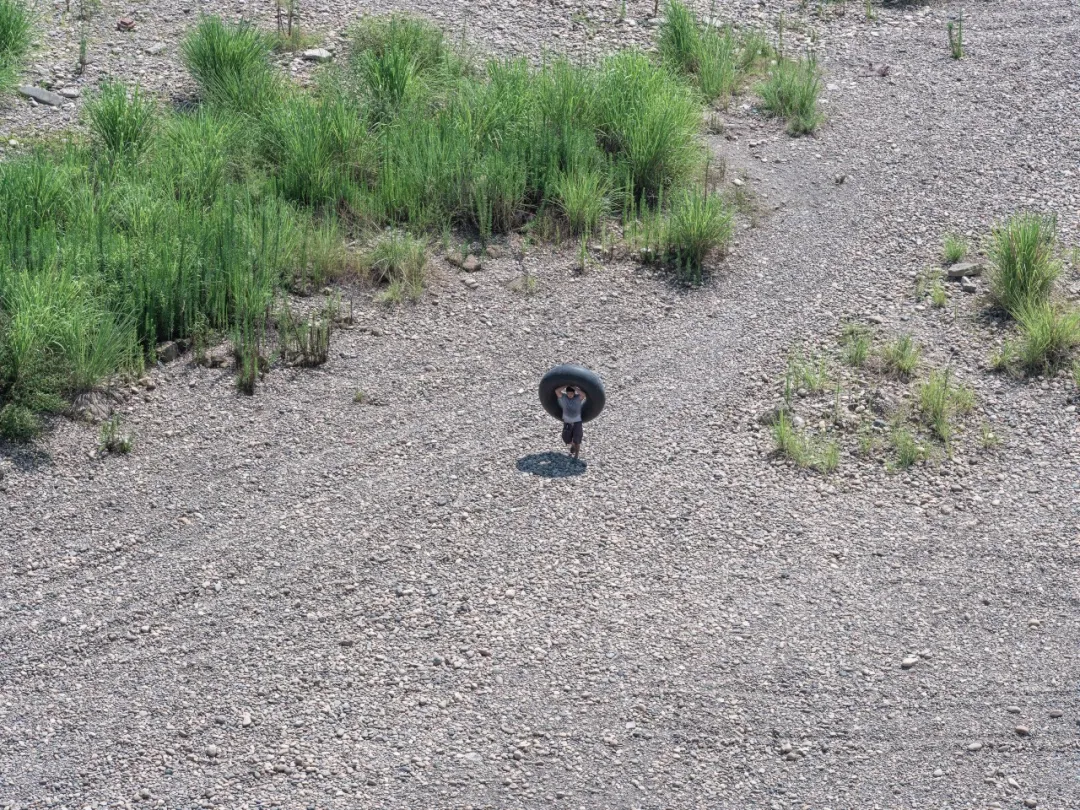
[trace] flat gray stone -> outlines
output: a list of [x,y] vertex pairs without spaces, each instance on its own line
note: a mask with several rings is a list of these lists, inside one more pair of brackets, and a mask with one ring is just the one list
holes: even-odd
[[328,62],[332,59],[332,55],[327,49],[318,48],[314,49],[305,50],[302,55],[304,60],[323,63]]
[[162,42],[158,42],[148,46],[145,50],[145,52],[150,55],[157,55],[163,52],[167,48],[166,43]]
[[947,276],[952,279],[959,279],[963,277],[976,277],[981,275],[984,269],[983,264],[978,262],[962,262],[952,265],[947,268]]
[[18,88],[18,92],[25,97],[32,99],[42,104],[58,107],[65,103],[64,97],[50,91],[37,87],[24,85]]
[[57,90],[57,93],[67,99],[76,99],[81,96],[81,92],[78,88],[72,87],[68,87]]

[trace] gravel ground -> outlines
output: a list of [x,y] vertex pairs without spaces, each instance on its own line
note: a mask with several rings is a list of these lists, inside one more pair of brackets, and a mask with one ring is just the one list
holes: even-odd
[[[949,60],[943,26],[954,5],[884,10],[879,19],[806,17],[823,50],[830,121],[816,138],[793,141],[737,104],[713,146],[756,194],[762,214],[706,289],[684,293],[628,264],[608,263],[578,277],[569,254],[512,251],[463,283],[447,265],[421,305],[386,311],[355,290],[359,325],[336,336],[332,361],[316,371],[273,370],[254,399],[235,395],[230,372],[170,364],[124,406],[138,443],[131,456],[92,459],[97,430],[64,421],[34,453],[7,451],[0,570],[0,806],[423,808],[1078,808],[1080,504],[1076,413],[1064,378],[1019,384],[987,373],[986,360],[1003,327],[981,316],[979,297],[954,291],[946,310],[915,308],[912,274],[936,260],[944,230],[982,234],[995,218],[1023,206],[1058,211],[1065,241],[1080,243],[1075,54],[1080,52],[1080,15],[1071,0],[990,1],[967,12],[968,60]],[[827,480],[776,460],[756,416],[775,401],[785,356],[794,341],[829,344],[846,316],[873,318],[882,334],[914,331],[934,364],[950,363],[978,391],[980,415],[1006,438],[1003,447],[893,474],[848,456]],[[510,3],[416,5],[456,28],[465,21],[486,47],[525,51],[575,41],[571,4]],[[558,426],[536,404],[535,381],[555,361],[581,361],[605,375],[610,407],[586,429],[583,466],[556,459]],[[18,132],[69,114],[21,107]],[[153,15],[173,39],[190,18],[170,6]],[[541,286],[530,298],[509,288],[527,265]],[[630,3],[636,36],[652,3]],[[737,9],[775,17],[776,3]]]

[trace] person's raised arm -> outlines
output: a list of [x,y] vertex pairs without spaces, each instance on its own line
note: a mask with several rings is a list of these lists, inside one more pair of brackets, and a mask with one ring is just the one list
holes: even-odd
[[555,390],[556,396],[561,397],[565,395],[566,390],[566,386],[561,386]]

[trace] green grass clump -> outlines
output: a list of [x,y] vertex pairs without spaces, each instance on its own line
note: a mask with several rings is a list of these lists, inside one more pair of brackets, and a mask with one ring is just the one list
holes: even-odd
[[17,84],[22,65],[31,48],[33,37],[33,21],[29,6],[22,0],[0,0],[0,92],[5,92]]
[[791,395],[801,389],[808,393],[817,393],[823,391],[829,383],[827,364],[824,358],[812,359],[805,356],[802,351],[794,351],[789,357],[784,382],[784,397],[787,402],[791,401]]
[[1031,214],[1020,214],[993,229],[991,251],[993,267],[990,276],[990,291],[997,305],[1014,317],[1023,307],[1042,303],[1048,300],[1054,284],[1061,272],[1062,266],[1055,254],[1056,242],[1056,222],[1054,218]]
[[954,264],[960,262],[966,257],[968,250],[968,244],[961,236],[949,232],[944,238],[943,249],[943,257],[946,264]]
[[872,337],[868,328],[862,324],[852,322],[845,324],[842,335],[843,356],[846,363],[854,368],[863,368],[869,356],[872,341]]
[[660,27],[658,46],[663,63],[674,71],[691,79],[695,84],[707,102],[725,101],[738,91],[746,76],[772,55],[771,47],[763,36],[755,32],[738,38],[730,26],[719,29],[711,25],[702,25],[692,11],[679,0],[670,0],[666,5],[664,21]]
[[758,91],[762,99],[762,108],[768,115],[787,119],[787,132],[795,136],[812,133],[825,118],[818,108],[818,99],[821,88],[820,72],[814,59],[807,58],[796,61],[785,58],[780,58],[765,81],[759,85]]
[[1074,351],[1080,344],[1080,312],[1065,310],[1058,306],[1046,301],[1024,305],[1014,313],[1021,330],[1021,337],[1015,349],[1016,358],[1028,374],[1053,374],[1068,363]]
[[910,334],[902,336],[885,346],[882,351],[882,358],[886,371],[899,377],[905,379],[913,373],[919,362],[921,351]]
[[563,173],[556,178],[553,191],[558,207],[566,219],[571,233],[577,235],[591,235],[607,212],[608,208],[609,180],[600,170],[588,170]]
[[704,260],[712,251],[727,249],[733,235],[733,218],[731,212],[719,196],[688,190],[678,197],[672,206],[666,236],[670,258],[680,276],[691,283],[700,284],[702,280]]
[[281,79],[272,67],[270,60],[272,40],[248,22],[242,22],[234,26],[226,25],[219,17],[204,17],[182,43],[183,58],[187,68],[198,85],[205,100],[233,111],[256,115],[267,112],[278,99],[281,91]]
[[896,427],[890,434],[890,441],[895,452],[894,468],[905,469],[926,458],[926,450],[916,439],[908,429],[903,427]]
[[134,440],[130,433],[124,432],[121,427],[121,423],[119,415],[114,415],[102,424],[99,437],[99,446],[102,452],[121,454],[129,454],[134,446]]
[[954,415],[969,412],[974,406],[974,393],[967,387],[956,385],[951,378],[950,369],[942,371],[932,371],[927,381],[918,386],[918,401],[920,413],[934,434],[942,441],[949,444],[953,433],[953,426],[952,422]]
[[146,96],[137,85],[129,91],[124,84],[110,82],[103,85],[97,95],[88,100],[85,108],[95,137],[110,156],[137,158],[146,150],[152,138],[156,116],[156,105],[153,99]]
[[938,277],[933,280],[929,289],[932,306],[939,309],[946,306],[948,299],[946,290],[942,280]]
[[425,241],[400,231],[390,231],[379,236],[366,255],[363,263],[373,282],[386,285],[378,297],[385,303],[398,303],[405,299],[416,300],[422,295],[426,278],[427,254]]
[[795,427],[786,411],[781,411],[773,427],[773,436],[777,452],[793,461],[799,467],[815,469],[826,474],[833,472],[839,466],[839,447],[835,441],[817,440],[807,436]]

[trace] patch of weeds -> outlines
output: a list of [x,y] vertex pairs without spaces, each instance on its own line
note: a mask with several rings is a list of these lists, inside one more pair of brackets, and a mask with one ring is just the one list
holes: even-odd
[[132,436],[122,430],[120,416],[114,415],[103,423],[99,437],[99,448],[104,452],[120,454],[127,454],[133,449],[134,441]]
[[966,257],[969,248],[967,242],[960,236],[953,233],[949,233],[944,237],[943,248],[943,259],[946,264],[954,264],[960,262]]
[[872,457],[879,447],[879,440],[871,430],[863,429],[859,431],[857,438],[857,454],[864,458],[868,458]]
[[947,37],[951,56],[954,60],[958,60],[962,59],[964,55],[963,36],[963,14],[961,10],[956,21],[949,21],[946,26],[947,30]]
[[762,99],[762,107],[766,114],[787,119],[787,132],[794,136],[812,133],[824,121],[824,116],[817,107],[821,88],[820,72],[815,59],[808,57],[797,61],[781,57],[766,81],[759,85],[758,91]]
[[1074,390],[1080,391],[1080,360],[1075,360],[1072,365],[1071,372]]
[[802,468],[812,468],[827,474],[835,470],[839,463],[839,447],[835,441],[815,441],[796,428],[785,410],[781,410],[772,430],[777,451]]
[[300,317],[293,314],[286,298],[277,322],[283,359],[286,363],[302,367],[314,367],[327,363],[336,305],[331,301],[320,310],[305,317]]
[[948,297],[945,287],[940,277],[934,279],[931,283],[929,291],[931,303],[934,308],[943,308],[947,305]]
[[1013,316],[1024,306],[1041,304],[1049,299],[1054,283],[1060,275],[1062,267],[1055,254],[1056,242],[1056,218],[1034,214],[1020,214],[995,227],[992,234],[990,251],[992,263],[990,278],[990,290],[996,304]]
[[1044,301],[1022,305],[1014,314],[1021,332],[1021,337],[1016,350],[1016,358],[1028,374],[1052,374],[1067,364],[1074,351],[1080,344],[1080,312],[1064,310],[1060,306]]
[[953,431],[953,415],[969,412],[974,406],[974,392],[969,388],[957,385],[952,381],[950,368],[943,371],[932,371],[928,380],[918,386],[918,405],[921,416],[936,436],[947,445],[951,442]]
[[818,393],[826,389],[829,383],[827,363],[824,358],[811,359],[806,357],[800,350],[792,353],[789,357],[785,378],[785,400],[790,401],[789,393],[802,391],[806,393]]
[[891,466],[895,469],[906,469],[927,457],[927,451],[917,440],[909,429],[902,427],[895,427],[890,434],[890,441],[895,453],[894,461]]
[[367,395],[363,390],[357,389],[354,393],[353,398],[353,402],[357,404],[363,404],[368,403],[369,399]]
[[980,426],[980,430],[979,443],[981,448],[986,451],[992,450],[1000,445],[1002,440],[998,433],[987,423],[983,422]]
[[129,91],[125,85],[110,82],[103,85],[98,93],[88,101],[85,107],[94,135],[104,148],[111,156],[137,158],[146,150],[152,138],[155,124],[156,108],[154,100],[141,91],[138,85]]
[[843,357],[846,363],[855,368],[860,368],[864,367],[869,356],[872,342],[872,336],[869,328],[862,324],[855,322],[850,322],[844,325],[842,336]]
[[903,379],[907,379],[914,371],[918,364],[921,354],[921,350],[910,334],[905,334],[885,346],[882,350],[882,360],[887,372]]
[[33,40],[33,20],[29,5],[22,0],[0,0],[0,92],[4,92],[16,85],[24,62],[29,53]]

